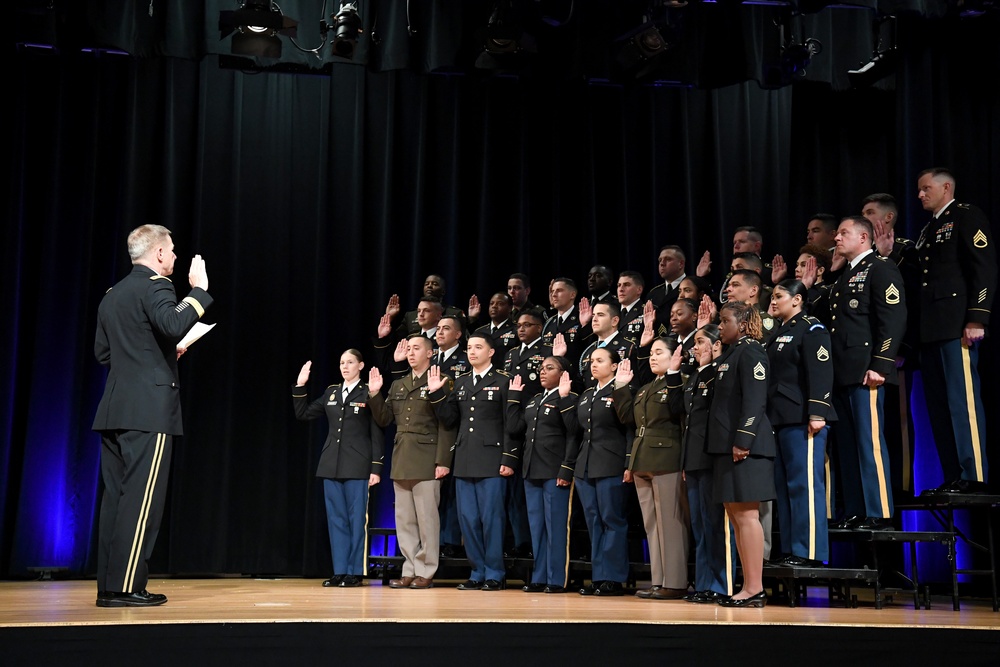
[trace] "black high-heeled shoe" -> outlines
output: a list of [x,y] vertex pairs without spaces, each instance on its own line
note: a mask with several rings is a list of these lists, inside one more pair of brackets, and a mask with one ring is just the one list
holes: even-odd
[[720,599],[717,603],[721,606],[742,608],[746,607],[755,608],[761,608],[765,607],[767,600],[766,592],[762,589],[759,593],[744,599],[726,598]]

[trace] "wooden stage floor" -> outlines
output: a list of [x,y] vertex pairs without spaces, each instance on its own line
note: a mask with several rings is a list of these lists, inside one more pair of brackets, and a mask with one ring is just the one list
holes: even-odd
[[858,590],[860,607],[848,609],[829,602],[825,588],[813,588],[801,607],[770,604],[764,609],[734,609],[676,601],[649,601],[630,597],[604,599],[571,595],[524,594],[519,587],[497,592],[457,591],[457,582],[442,582],[432,590],[392,590],[376,581],[355,589],[323,589],[320,579],[259,579],[222,577],[210,579],[162,579],[150,581],[150,590],[168,595],[167,605],[145,609],[97,609],[94,581],[0,582],[0,663],[3,667],[128,664],[150,667],[199,667],[203,665],[260,665],[371,664],[442,667],[474,663],[474,667],[513,667],[577,665],[612,666],[633,663],[754,667],[859,667],[865,665],[952,665],[996,667],[1000,662],[1000,613],[993,613],[991,602],[963,600],[961,612],[952,611],[950,598],[935,598],[931,609],[913,610],[911,596],[903,596],[877,611],[868,589]]
[[774,625],[787,626],[933,628],[993,631],[1000,630],[1000,613],[993,612],[989,601],[963,599],[961,612],[952,611],[950,598],[935,597],[931,609],[914,610],[909,595],[899,595],[881,610],[873,609],[869,590],[859,589],[859,608],[845,608],[837,601],[830,602],[824,588],[812,588],[801,606],[792,608],[775,601],[763,609],[734,609],[676,601],[644,601],[631,596],[602,599],[571,594],[553,595],[523,593],[518,585],[500,592],[457,591],[457,582],[440,582],[432,590],[394,590],[370,580],[360,589],[323,588],[319,579],[258,579],[231,577],[211,579],[151,579],[149,590],[168,595],[168,604],[152,608],[96,608],[94,581],[0,582],[0,628],[153,624],[276,623],[517,623],[583,624],[592,623],[687,625]]

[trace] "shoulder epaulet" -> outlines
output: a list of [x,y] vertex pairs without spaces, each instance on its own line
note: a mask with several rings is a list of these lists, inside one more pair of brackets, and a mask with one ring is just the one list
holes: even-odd
[[492,369],[499,375],[510,378],[512,376],[509,374],[503,370],[498,368],[496,368]]
[[164,279],[168,281],[168,282],[172,282],[169,277],[157,274],[157,275],[152,276],[151,275],[149,279],[154,281],[160,279]]
[[966,203],[958,203],[955,205],[959,208],[965,209],[969,209],[970,205]]
[[336,384],[332,384],[327,386],[327,389],[329,389],[340,386],[341,385]]

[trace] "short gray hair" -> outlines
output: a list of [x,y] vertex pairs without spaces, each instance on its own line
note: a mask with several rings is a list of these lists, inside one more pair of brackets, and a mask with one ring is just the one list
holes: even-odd
[[142,258],[153,247],[167,237],[171,236],[171,230],[161,225],[147,224],[136,228],[128,235],[127,244],[129,256],[133,263]]

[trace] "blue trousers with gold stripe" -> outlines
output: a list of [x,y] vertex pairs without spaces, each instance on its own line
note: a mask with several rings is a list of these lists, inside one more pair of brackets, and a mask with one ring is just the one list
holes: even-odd
[[826,510],[825,471],[824,461],[828,426],[810,436],[807,425],[778,426],[776,433],[778,446],[775,461],[776,508],[780,527],[781,552],[813,560],[828,561],[829,552]]
[[834,391],[835,407],[838,418],[836,429],[838,453],[837,459],[845,512],[847,516],[863,516],[877,518],[892,518],[893,508],[888,451],[883,428],[884,413],[883,409],[885,386],[874,388],[859,384],[839,387]]
[[334,575],[349,575],[362,576],[366,574],[368,505],[369,493],[368,479],[324,479],[323,484],[328,528],[332,557]]
[[531,578],[531,583],[565,587],[568,580],[568,537],[574,485],[559,487],[555,479],[524,479],[523,483],[534,558],[534,566]]
[[965,346],[960,339],[924,344],[921,351],[921,361],[924,391],[930,424],[946,482],[962,479],[972,481],[985,482],[989,479],[986,452],[985,415],[981,399],[980,382],[978,371],[978,345]]
[[162,517],[172,450],[173,435],[135,431],[102,431],[101,470],[104,487],[100,512],[97,583],[98,591],[131,593],[145,590],[148,578],[148,560],[152,553]]
[[706,469],[685,471],[686,489],[691,519],[692,535],[695,547],[695,576],[694,585],[696,591],[711,591],[728,596],[735,594],[734,584],[737,555],[734,534],[722,504],[713,501],[713,470]]

